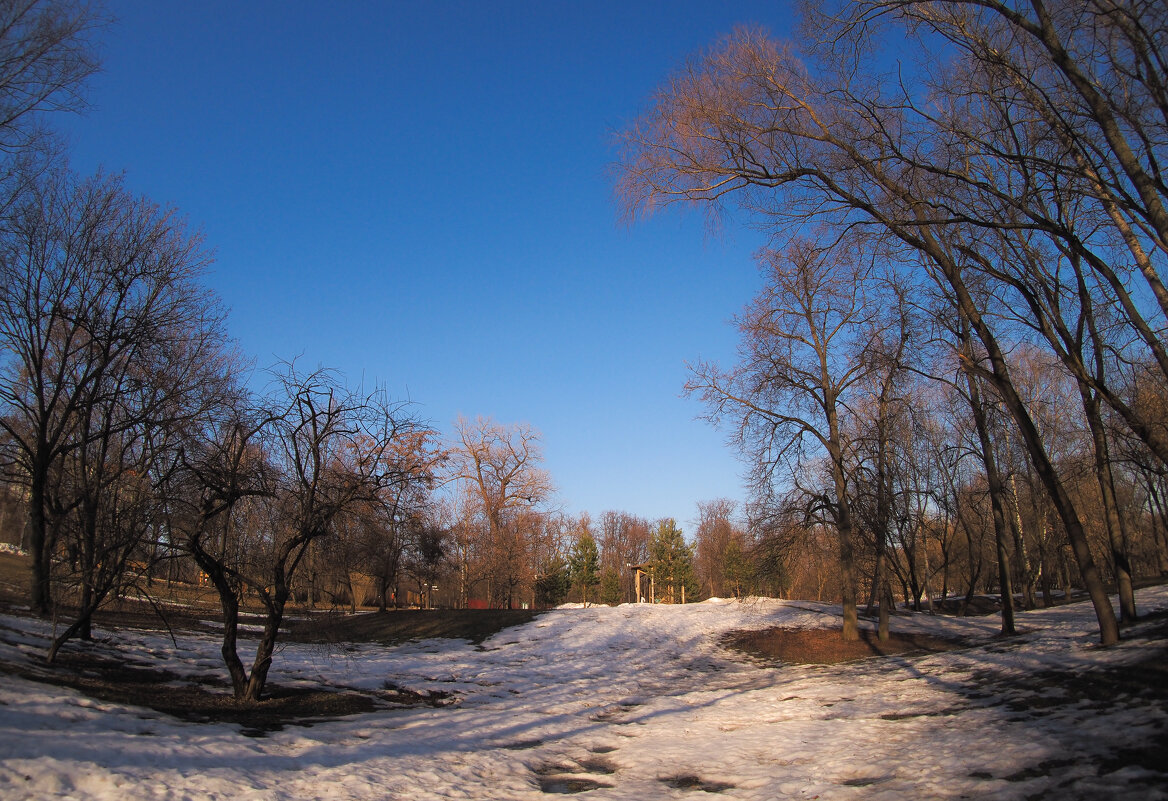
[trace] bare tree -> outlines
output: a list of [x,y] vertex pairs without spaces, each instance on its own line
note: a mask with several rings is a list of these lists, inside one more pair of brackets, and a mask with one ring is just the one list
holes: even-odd
[[437,586],[437,581],[448,555],[449,531],[432,518],[419,516],[411,520],[404,532],[405,540],[402,551],[402,571],[413,580],[422,601],[422,607],[428,609],[433,607],[433,594]]
[[235,698],[243,698],[247,688],[247,677],[238,654],[240,604],[251,589],[248,583],[248,557],[259,550],[259,543],[246,541],[255,526],[255,516],[245,515],[247,502],[256,499],[269,500],[275,495],[276,471],[263,446],[263,431],[271,421],[270,413],[258,407],[249,393],[241,390],[226,396],[189,433],[182,457],[182,470],[170,475],[166,491],[169,529],[182,548],[190,554],[217,592],[224,626],[221,653],[232,680]]
[[98,68],[98,59],[89,36],[105,22],[96,4],[67,0],[6,0],[0,7],[0,151],[10,155],[29,148],[42,130],[40,118],[45,112],[66,110],[75,111],[84,107],[82,85]]
[[84,82],[99,68],[99,58],[90,37],[108,21],[99,3],[80,0],[7,0],[0,4],[0,220],[6,219],[21,195],[42,171],[50,168],[59,158],[61,147],[48,122],[52,113],[84,110],[86,105],[83,92]]
[[[487,564],[488,596],[510,608],[519,585],[526,580],[533,580],[535,565],[530,559],[529,544],[538,533],[538,523],[523,515],[551,498],[554,489],[550,477],[540,465],[542,460],[538,433],[527,424],[504,425],[480,416],[474,422],[459,417],[455,425],[458,440],[451,451],[452,477],[466,487],[474,505],[467,507],[482,519],[481,531],[487,540],[477,550]],[[474,531],[473,522],[466,521],[467,531]]]
[[[88,528],[93,527],[102,483],[125,473],[165,436],[164,431],[204,402],[216,380],[210,378],[225,347],[221,310],[199,281],[208,259],[200,241],[173,212],[128,194],[118,179],[100,176],[80,182],[67,172],[50,173],[24,196],[0,242],[0,339],[3,343],[1,399],[5,408],[0,424],[9,435],[7,453],[28,489],[30,546],[33,554],[32,606],[43,614],[51,608],[50,564],[55,542],[55,524],[84,497],[92,509]],[[74,477],[88,475],[88,491],[65,496],[66,458],[73,458]],[[110,467],[115,450],[119,466]]]
[[705,593],[711,597],[731,594],[736,596],[741,594],[747,547],[745,533],[735,520],[737,503],[728,499],[723,498],[698,503],[698,524],[695,539],[695,570]]
[[195,286],[177,285],[150,287],[151,304],[140,312],[151,320],[145,336],[106,369],[98,394],[90,397],[73,432],[81,445],[68,451],[60,462],[61,475],[55,487],[55,504],[66,511],[57,520],[58,542],[68,557],[56,563],[60,584],[75,586],[77,610],[73,620],[54,640],[47,657],[51,662],[62,645],[75,635],[90,639],[92,616],[106,600],[129,591],[149,594],[139,581],[148,568],[146,549],[163,528],[164,506],[163,484],[177,465],[184,431],[209,408],[220,402],[223,389],[230,384],[232,360],[220,327],[217,303]]
[[[845,639],[858,639],[856,596],[857,589],[856,532],[851,497],[854,467],[853,444],[846,435],[849,400],[872,367],[861,355],[872,338],[870,303],[873,282],[870,265],[842,248],[824,251],[800,241],[783,253],[770,253],[765,261],[765,287],[741,319],[740,364],[728,373],[706,364],[697,366],[686,390],[700,394],[715,422],[726,418],[733,422],[736,440],[754,462],[758,482],[792,481],[805,498],[808,518],[826,521],[837,533],[842,577]],[[821,460],[829,481],[824,488],[813,468]]]
[[[414,471],[416,480],[399,482],[385,489],[375,501],[354,504],[347,514],[338,519],[336,535],[318,543],[313,552],[314,565],[327,588],[334,588],[332,601],[346,600],[354,612],[358,603],[373,601],[381,612],[386,611],[391,601],[396,602],[394,590],[402,570],[417,561],[418,538],[441,530],[444,557],[449,536],[447,524],[436,524],[433,519],[443,516],[444,508],[432,499],[436,470],[446,456],[435,441],[436,431],[420,428],[414,431],[402,431],[394,443],[394,463]],[[358,598],[353,578],[356,573],[373,579],[372,597]],[[442,565],[435,563],[428,572],[433,573]]]
[[630,567],[645,563],[649,557],[650,527],[648,521],[626,512],[608,510],[599,516],[600,534],[600,554],[603,586],[606,576],[611,588],[616,587],[620,593],[612,592],[612,596],[624,602],[639,602],[635,589],[635,576]]
[[[880,72],[879,66],[844,56],[809,68],[791,46],[780,46],[758,31],[741,31],[689,65],[659,93],[650,109],[626,131],[620,190],[634,212],[675,201],[717,204],[733,193],[780,229],[818,220],[835,230],[868,233],[888,249],[902,248],[901,260],[912,262],[950,296],[986,355],[983,365],[971,365],[991,384],[1009,413],[1066,530],[1099,621],[1101,641],[1116,642],[1119,630],[1089,545],[1084,524],[1013,381],[1001,330],[991,309],[980,303],[979,282],[989,281],[993,289],[1018,287],[993,270],[1001,238],[1022,224],[1041,229],[1052,220],[1028,218],[1030,209],[1008,204],[1018,193],[1018,164],[995,159],[993,149],[973,149],[977,141],[996,142],[995,119],[967,113],[971,82],[938,79],[912,86]],[[941,86],[963,87],[964,95],[944,95],[952,104],[935,113],[936,102],[918,99]],[[861,24],[837,34],[856,54],[867,55]],[[1128,422],[1154,446],[1154,432],[1132,419]],[[888,3],[887,7],[934,8],[947,4]],[[1067,231],[1052,231],[1063,246],[1071,241]],[[1154,335],[1141,341],[1153,351]],[[934,65],[940,75],[947,64]]]
[[[210,430],[202,456],[188,460],[190,483],[188,492],[186,542],[198,564],[208,573],[220,596],[225,625],[222,651],[237,701],[258,701],[266,683],[282,621],[292,595],[293,581],[312,544],[333,535],[341,518],[381,501],[403,483],[419,480],[418,464],[402,460],[399,438],[425,427],[405,415],[401,405],[389,403],[380,393],[361,395],[344,389],[327,370],[302,375],[291,364],[275,376],[275,390],[263,406],[228,416]],[[255,594],[265,609],[265,624],[249,672],[237,653],[238,610],[244,592]],[[248,497],[258,502],[260,513],[244,527],[233,521],[233,511]],[[244,548],[228,548],[229,527],[254,535]]]

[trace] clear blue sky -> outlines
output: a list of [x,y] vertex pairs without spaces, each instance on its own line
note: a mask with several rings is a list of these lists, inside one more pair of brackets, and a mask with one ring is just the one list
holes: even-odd
[[711,238],[699,215],[673,213],[629,226],[619,222],[606,167],[614,160],[611,133],[636,114],[656,85],[687,56],[740,23],[757,23],[785,36],[793,20],[786,2],[181,2],[110,0],[116,23],[101,36],[105,70],[91,82],[88,114],[63,121],[78,171],[125,171],[130,189],[180,209],[217,255],[209,281],[230,308],[229,329],[260,366],[299,356],[304,365],[336,367],[353,383],[384,385],[395,398],[411,397],[419,413],[448,435],[457,414],[527,422],[541,431],[547,466],[568,512],[615,510],[693,521],[696,501],[743,496],[740,464],[721,433],[699,419],[701,404],[681,396],[688,360],[732,360],[736,333],[728,323],[756,291],[758,234],[734,226]]

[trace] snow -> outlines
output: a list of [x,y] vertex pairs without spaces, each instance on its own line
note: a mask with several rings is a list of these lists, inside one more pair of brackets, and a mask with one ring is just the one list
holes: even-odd
[[[684,606],[631,605],[551,610],[523,627],[507,629],[478,646],[463,641],[429,640],[393,647],[359,643],[334,648],[288,643],[279,652],[270,679],[284,685],[318,684],[375,690],[391,685],[423,693],[452,693],[447,706],[390,709],[248,737],[238,725],[188,723],[145,708],[93,700],[77,692],[7,676],[0,685],[0,799],[537,799],[574,791],[590,799],[719,798],[723,799],[1084,798],[1168,798],[1168,774],[1122,756],[1163,738],[1168,716],[1161,703],[1133,697],[1100,702],[1080,688],[1111,669],[1149,656],[1153,645],[1135,638],[1111,649],[1097,647],[1092,608],[1083,604],[1019,614],[1020,638],[996,640],[997,618],[896,617],[894,629],[978,638],[981,646],[937,655],[870,660],[839,666],[774,666],[725,650],[717,642],[725,631],[773,626],[818,627],[838,625],[838,608],[816,603],[725,599]],[[120,631],[93,647],[102,655],[142,657],[187,679],[224,678],[214,635],[184,635],[174,644],[164,632]],[[0,659],[11,662],[40,660],[51,626],[28,618],[0,616]],[[1168,610],[1168,588],[1140,591],[1141,611]],[[1029,681],[1040,671],[1078,679],[1081,683]]]

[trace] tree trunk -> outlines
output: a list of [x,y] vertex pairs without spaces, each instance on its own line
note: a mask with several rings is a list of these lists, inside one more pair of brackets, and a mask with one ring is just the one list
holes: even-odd
[[46,530],[45,501],[45,486],[48,477],[38,475],[34,467],[34,474],[31,478],[30,493],[28,508],[28,530],[29,548],[33,558],[30,591],[30,605],[33,612],[42,617],[47,616],[51,609],[51,588],[50,583],[51,557]]
[[[835,510],[835,521],[838,535],[840,562],[842,617],[842,637],[846,642],[859,640],[857,597],[857,583],[851,510],[847,493],[847,484],[844,473],[842,440],[835,405],[835,398],[828,393],[825,406],[829,437],[829,455],[831,459],[833,480],[836,495]],[[822,385],[826,388],[829,382],[825,380]]]
[[81,567],[80,575],[81,589],[79,601],[78,619],[80,626],[77,631],[79,638],[85,641],[92,640],[92,613],[94,609],[94,578],[98,569],[96,551],[97,529],[97,512],[95,508],[86,509],[82,532]]
[[1098,396],[1080,381],[1078,385],[1092,439],[1097,481],[1099,486],[1120,604],[1121,623],[1131,623],[1137,621],[1137,614],[1125,526],[1118,507],[1107,438],[1103,423]]
[[287,598],[287,590],[275,592],[269,606],[263,632],[243,695],[239,700],[252,703],[259,701],[266,684],[267,677],[270,669]]
[[1144,479],[1152,506],[1151,512],[1153,533],[1156,546],[1158,571],[1160,576],[1168,575],[1168,517],[1159,493],[1156,488],[1156,478],[1152,475],[1145,475]]
[[927,538],[924,534],[925,529],[922,529],[922,534],[923,546],[922,550],[923,566],[923,590],[926,601],[927,609],[929,614],[935,614],[935,609],[931,585],[932,573],[930,563]]
[[990,379],[1018,427],[1034,466],[1064,526],[1098,621],[1101,645],[1112,645],[1119,641],[1118,623],[1098,569],[1091,554],[1085,530],[1071,498],[1047,453],[1041,436],[1011,380],[1006,360],[993,333],[981,316],[960,274],[959,267],[937,249],[932,252],[940,256],[938,262],[955,294],[962,315],[969,322],[987,352],[991,366]]
[[890,624],[891,608],[893,604],[891,588],[887,575],[886,569],[880,579],[880,596],[878,622],[878,639],[881,641],[888,641],[890,634],[889,630]]
[[887,556],[885,548],[881,542],[881,537],[877,534],[877,552],[875,570],[866,614],[870,615],[876,611],[878,622],[878,640],[887,641],[889,634],[889,601],[891,597],[891,587],[888,576]]
[[239,598],[222,566],[222,563],[203,550],[199,542],[195,541],[191,545],[191,552],[199,568],[205,572],[218,593],[223,619],[223,631],[220,652],[232,682],[233,694],[236,700],[242,700],[246,691],[248,677],[237,650],[238,640]]
[[378,577],[378,593],[377,597],[378,607],[378,612],[382,613],[387,612],[387,605],[388,583],[387,579],[383,576]]
[[1025,542],[1024,529],[1021,516],[1015,476],[1011,474],[1009,478],[1013,514],[1010,516],[1011,530],[1014,542],[1014,553],[1020,590],[1022,595],[1023,609],[1034,609],[1037,605],[1034,593],[1034,585],[1031,579],[1032,569],[1027,548]]
[[1040,572],[1041,580],[1041,585],[1043,596],[1043,608],[1050,608],[1054,606],[1053,593],[1053,588],[1051,583],[1048,554],[1045,547],[1040,555],[1041,563]]
[[[1001,633],[1008,636],[1016,633],[1009,549],[1007,545],[1007,527],[1004,510],[1002,485],[989,433],[987,419],[978,384],[978,379],[967,370],[965,374],[969,402],[976,430],[989,493],[997,554],[1002,626]],[[963,329],[962,336],[968,346],[967,332]]]
[[51,644],[46,656],[46,664],[53,664],[62,646],[72,638],[80,631],[82,624],[82,618],[78,617],[59,635],[55,637]]

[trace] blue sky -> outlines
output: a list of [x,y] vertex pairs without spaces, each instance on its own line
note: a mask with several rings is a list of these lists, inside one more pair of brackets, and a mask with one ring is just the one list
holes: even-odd
[[651,2],[109,2],[116,23],[101,35],[104,69],[89,85],[90,112],[59,121],[69,137],[75,169],[125,172],[130,189],[177,208],[202,232],[217,257],[208,281],[230,308],[229,329],[260,367],[297,356],[304,365],[337,367],[351,384],[382,385],[448,435],[457,414],[527,422],[541,431],[546,462],[567,512],[619,510],[692,522],[697,500],[743,498],[742,467],[720,433],[699,419],[701,404],[681,396],[688,360],[732,360],[736,335],[729,322],[758,287],[752,254],[763,242],[756,233],[732,225],[712,237],[697,214],[670,213],[629,226],[619,221],[608,173],[612,133],[637,113],[654,87],[687,56],[741,23],[757,23],[785,36],[793,20],[787,3]]

